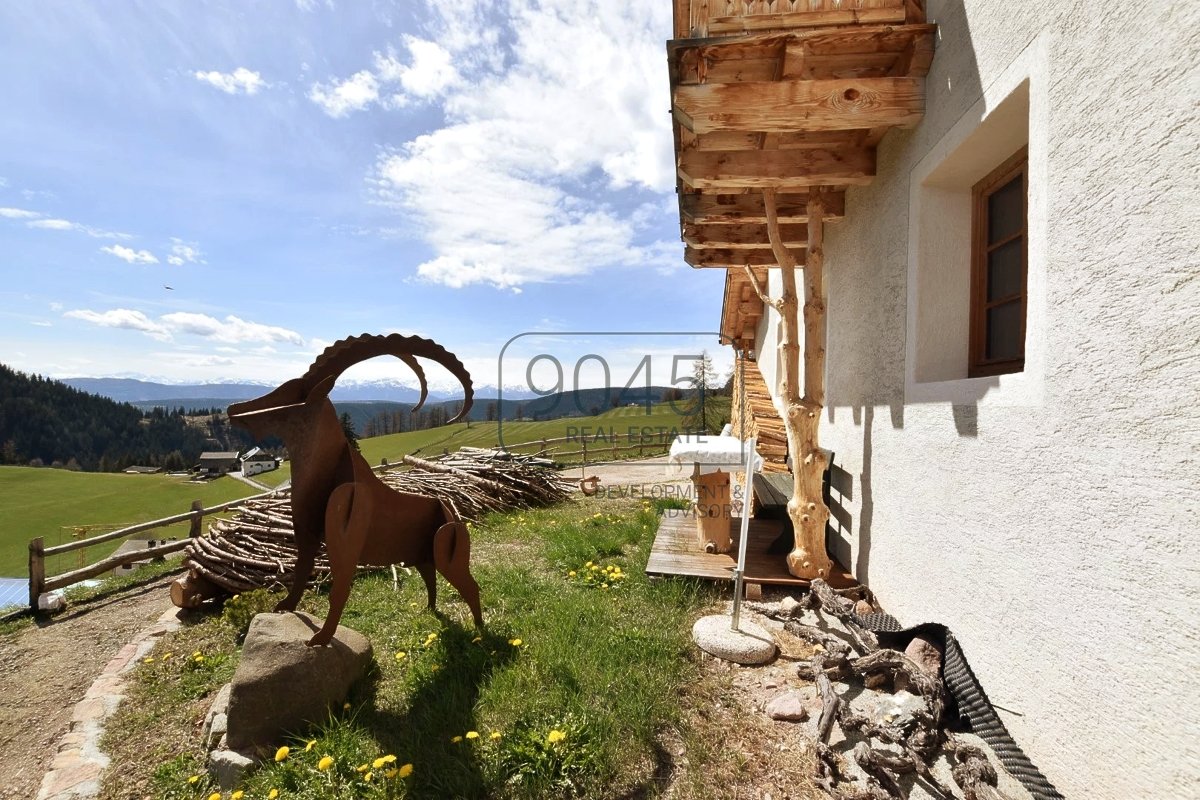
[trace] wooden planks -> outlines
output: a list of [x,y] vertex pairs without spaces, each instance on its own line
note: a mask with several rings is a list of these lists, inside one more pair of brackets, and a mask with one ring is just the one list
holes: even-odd
[[[766,219],[763,201],[759,192],[744,194],[682,194],[679,200],[681,215],[686,223],[701,224],[724,223],[761,223],[765,226]],[[781,224],[788,225],[807,222],[807,210],[808,192],[777,195],[778,207],[778,218]],[[829,206],[828,220],[844,217],[845,192],[835,191],[826,195]],[[766,242],[765,236],[760,242]]]
[[[699,225],[685,222],[683,229],[683,241],[690,246],[700,249],[761,249],[766,238],[766,224],[745,223],[741,224],[709,224]],[[789,247],[804,247],[807,240],[807,226],[802,224],[780,225],[780,232]]]
[[[734,517],[730,522],[734,548],[727,554],[706,554],[696,546],[697,537],[694,518],[690,512],[666,513],[662,518],[644,571],[650,576],[683,576],[732,581],[738,552],[741,519]],[[774,585],[807,586],[809,581],[796,578],[787,571],[784,554],[767,552],[785,530],[780,520],[764,520],[751,518],[746,559],[745,578],[747,582]],[[843,568],[835,564],[828,581],[833,588],[847,588],[857,585],[857,580]]]
[[843,80],[811,80],[807,79],[682,85],[675,89],[673,111],[677,122],[696,134],[729,131],[788,133],[801,127],[806,131],[836,131],[888,126],[910,127],[920,121],[924,111],[924,82],[922,78],[900,77],[883,77]]
[[[778,267],[776,256],[769,248],[744,249],[701,249],[685,247],[684,261],[695,268],[740,268],[744,266]],[[802,258],[806,250],[799,248],[794,251]]]
[[875,175],[875,152],[873,148],[842,149],[724,151],[686,151],[679,154],[677,171],[680,179],[691,188],[716,190],[773,188],[784,191],[823,185],[867,185]]

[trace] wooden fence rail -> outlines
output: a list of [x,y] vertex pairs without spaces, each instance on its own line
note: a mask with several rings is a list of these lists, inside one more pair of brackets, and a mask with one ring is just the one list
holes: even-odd
[[[39,598],[44,593],[69,586],[80,581],[96,577],[115,568],[146,559],[161,557],[185,548],[190,538],[201,536],[204,517],[235,509],[245,503],[277,494],[278,489],[205,508],[199,500],[193,501],[190,511],[133,525],[93,537],[54,546],[46,547],[42,536],[29,541],[29,603],[31,610],[37,611]],[[182,522],[191,522],[188,538],[109,556],[89,565],[53,576],[46,575],[46,558]],[[632,443],[636,435],[615,433],[600,440],[594,438],[590,446],[586,437],[558,437],[511,444],[501,448],[510,452],[520,449],[533,448],[540,454],[548,454],[549,445],[578,442],[581,449],[552,453],[559,457],[582,455],[586,464],[589,455],[598,458],[636,450],[640,453],[669,446],[674,434],[658,433],[650,435],[638,434],[636,444]],[[406,458],[398,462],[382,464],[372,468],[376,473],[405,463]],[[623,438],[629,443],[621,447],[616,443]]]

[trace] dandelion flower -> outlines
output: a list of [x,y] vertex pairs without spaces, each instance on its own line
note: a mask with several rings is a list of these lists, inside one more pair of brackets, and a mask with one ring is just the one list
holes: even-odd
[[601,589],[604,590],[608,590],[609,588],[609,584],[607,583],[602,583],[601,585]]
[[276,800],[279,796],[279,790],[276,788],[272,788],[269,792],[267,796],[267,800]]
[[221,794],[217,792],[212,792],[214,793],[210,794],[207,800],[221,800]]
[[364,763],[356,767],[356,771],[360,773],[366,773],[370,768],[370,764]]
[[231,598],[231,600],[235,601],[239,599],[240,595],[241,594],[234,594]]
[[320,759],[317,765],[318,770],[325,771],[331,768],[334,763],[334,759],[330,756],[326,755]]
[[273,759],[277,762],[281,762],[287,758],[291,749],[286,746],[280,746],[277,750]]
[[310,752],[316,744],[316,740],[308,740],[305,747],[305,752]]
[[550,731],[547,738],[547,742],[550,744],[556,744],[562,741],[566,738],[566,732],[555,729]]
[[199,775],[191,775],[187,780],[188,783],[192,785],[196,784],[199,781],[200,777]]
[[468,731],[465,735],[466,738],[470,740],[478,739],[480,735],[477,731],[471,730],[473,731]]
[[407,655],[405,651],[399,651],[395,654],[395,658],[397,661],[401,661],[405,659]]
[[451,738],[451,742],[454,743],[458,743],[462,742],[464,737],[460,735],[456,735]]
[[400,767],[398,772],[398,776],[403,779],[409,777],[412,773],[414,768],[412,763],[407,763]]
[[390,779],[394,779],[398,774],[399,770],[395,768],[389,768],[383,772],[385,778]]
[[197,650],[192,655],[193,658],[198,658],[202,656],[202,655],[201,651]]
[[568,572],[568,577],[573,578],[577,576],[576,570],[572,570]]
[[600,519],[602,516],[602,514],[598,512],[593,515],[594,520],[595,519]]
[[584,566],[589,569],[594,565],[592,561],[587,561]]
[[501,732],[495,731],[490,734],[490,738],[493,740],[497,740],[503,737]]
[[374,773],[368,770],[364,776],[364,782],[371,782],[373,778]]
[[173,654],[173,652],[169,651],[162,656],[163,660],[165,660],[171,658]]
[[430,667],[431,671],[431,672],[435,672],[441,669],[440,665],[435,664]]
[[523,643],[522,639],[518,638],[514,638],[509,640],[509,645],[516,647],[520,647]]
[[202,655],[198,655],[194,657],[195,664],[196,663],[202,663],[205,659],[206,658]]
[[244,792],[241,790],[237,790],[230,795],[230,800],[241,800],[244,796]]
[[143,659],[143,663],[149,664],[154,662],[155,661],[154,657],[150,656],[148,656]]

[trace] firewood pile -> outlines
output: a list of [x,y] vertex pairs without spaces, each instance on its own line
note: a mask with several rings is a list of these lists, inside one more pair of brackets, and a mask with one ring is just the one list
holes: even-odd
[[[205,599],[221,594],[288,586],[295,567],[296,552],[292,525],[290,492],[284,490],[271,497],[248,500],[229,519],[219,519],[210,524],[207,534],[188,542],[184,562],[190,573],[172,584],[172,600],[180,607],[196,607]],[[436,497],[449,503],[464,520],[477,521],[489,512],[548,506],[566,499],[572,485],[535,458],[473,449],[426,459],[408,456],[397,467],[382,474],[380,479],[398,491]],[[318,555],[311,584],[327,582],[330,568],[323,547]]]

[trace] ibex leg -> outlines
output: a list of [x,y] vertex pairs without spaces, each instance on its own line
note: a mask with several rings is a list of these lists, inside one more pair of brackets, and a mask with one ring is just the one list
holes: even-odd
[[437,592],[436,573],[434,564],[432,562],[415,565],[424,582],[427,590],[428,602],[428,606],[430,610],[436,610],[436,596]]
[[331,493],[326,512],[325,526],[326,548],[331,568],[332,582],[329,598],[329,610],[322,629],[308,641],[309,646],[327,645],[333,637],[348,598],[366,535],[366,523],[369,516],[364,509],[354,509],[356,497],[356,484],[341,484]]
[[297,529],[295,533],[297,552],[295,568],[291,587],[287,596],[277,604],[274,610],[278,612],[289,612],[295,610],[306,588],[308,582],[312,575],[316,556],[320,546],[320,537],[310,532]]
[[433,544],[435,565],[453,587],[458,591],[470,608],[476,626],[483,626],[480,602],[480,593],[478,585],[469,571],[469,557],[470,551],[469,534],[464,524],[459,521],[442,525],[435,535]]

